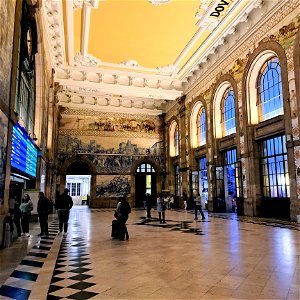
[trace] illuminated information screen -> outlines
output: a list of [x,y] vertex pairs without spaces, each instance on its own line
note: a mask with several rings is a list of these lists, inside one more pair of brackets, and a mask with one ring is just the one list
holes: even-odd
[[22,130],[18,125],[13,126],[12,145],[11,166],[21,171],[34,177],[36,177],[37,159],[37,149],[32,142]]

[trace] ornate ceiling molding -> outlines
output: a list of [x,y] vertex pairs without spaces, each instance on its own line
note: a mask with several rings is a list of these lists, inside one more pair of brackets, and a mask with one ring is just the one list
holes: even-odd
[[41,9],[44,21],[44,26],[46,33],[47,41],[49,48],[51,63],[52,67],[59,67],[66,64],[66,59],[65,50],[64,43],[65,45],[64,38],[64,31],[62,21],[63,20],[62,13],[62,2],[60,1],[44,0],[42,3],[42,9]]
[[121,65],[132,68],[135,68],[140,66],[138,62],[135,60],[128,60],[121,62]]
[[257,10],[253,10],[247,17],[248,22],[240,25],[229,38],[226,38],[226,42],[222,47],[221,52],[225,54],[221,58],[218,52],[213,55],[209,56],[209,63],[205,64],[201,64],[201,69],[198,65],[198,71],[193,73],[184,84],[184,92],[189,93],[192,89],[198,92],[193,96],[196,97],[203,89],[207,85],[214,80],[219,73],[225,69],[232,62],[239,58],[248,51],[249,51],[266,35],[270,34],[270,29],[277,25],[300,5],[298,0],[283,0],[279,2],[272,1],[264,2],[257,2]]
[[78,66],[95,67],[101,64],[101,61],[97,59],[97,58],[93,56],[88,54],[89,55],[84,56],[80,53],[78,53],[75,55],[74,62],[75,66]]
[[148,0],[150,3],[156,6],[158,6],[162,4],[166,4],[172,0]]
[[77,92],[75,91],[71,91],[69,86],[64,90],[56,93],[56,100],[59,105],[70,108],[75,107],[82,109],[88,109],[99,110],[102,112],[112,112],[127,113],[134,114],[132,113],[155,115],[159,115],[163,113],[165,108],[166,101],[157,100],[144,98],[130,97],[124,97],[120,95],[106,94],[97,95],[93,95],[89,92],[85,93],[82,91]]
[[174,100],[182,95],[182,83],[178,80],[173,80],[166,76],[140,76],[145,74],[118,71],[114,72],[112,70],[98,69],[99,68],[88,69],[83,67],[79,68],[66,67],[58,69],[55,73],[55,81],[65,86],[69,85],[86,88],[92,88],[96,90],[107,91],[107,93],[111,93],[113,91],[118,94],[122,94],[130,96],[135,96],[153,99],[159,99]]
[[[248,16],[252,10],[257,8],[262,5],[262,0],[252,0],[247,3],[243,8],[239,10],[239,6],[243,4],[243,0],[239,0],[234,2],[229,6],[222,19],[218,22],[210,35],[203,43],[198,50],[183,67],[179,72],[178,75],[183,81],[187,81],[193,72],[199,68],[199,64],[207,61],[209,56],[215,53],[218,46],[223,45],[225,41],[226,37],[235,33],[237,26],[242,23],[248,21]],[[231,13],[234,10],[240,11],[239,12],[236,17],[231,20],[231,25],[226,27],[226,29],[221,28],[227,23]],[[204,30],[204,25],[209,25],[206,20],[211,20],[211,18],[206,18],[197,23],[200,27],[199,31]],[[208,12],[213,11],[211,4],[208,8]],[[211,2],[215,3],[216,1]]]

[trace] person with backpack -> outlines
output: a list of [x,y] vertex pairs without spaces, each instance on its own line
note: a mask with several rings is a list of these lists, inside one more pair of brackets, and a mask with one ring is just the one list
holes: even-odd
[[128,219],[129,214],[131,213],[131,209],[130,205],[127,200],[127,196],[125,194],[124,196],[120,202],[118,202],[116,210],[116,216],[119,223],[120,229],[120,235],[119,239],[122,240],[123,240],[126,238],[127,241],[129,238],[129,236],[127,228],[126,223]]
[[66,188],[65,187],[63,194],[60,195],[56,200],[55,207],[57,211],[59,222],[59,229],[61,233],[64,228],[64,233],[67,233],[68,228],[68,224],[70,209],[71,209],[73,205],[73,201],[71,196],[69,194],[69,190]]
[[43,236],[46,235],[46,237],[49,233],[48,232],[48,217],[49,213],[52,208],[52,204],[50,200],[46,197],[45,196],[43,192],[39,192],[38,197],[37,209],[39,220],[41,232],[37,235],[39,236]]
[[22,227],[23,235],[26,235],[28,237],[30,236],[29,231],[29,224],[30,220],[31,212],[33,209],[33,205],[28,194],[25,194],[21,204],[20,206],[21,218],[21,223]]

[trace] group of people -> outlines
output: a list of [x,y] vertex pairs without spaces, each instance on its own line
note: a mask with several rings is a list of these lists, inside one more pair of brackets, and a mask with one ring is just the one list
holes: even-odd
[[28,237],[30,236],[29,231],[29,224],[30,220],[31,212],[33,209],[33,205],[28,194],[25,194],[20,204],[19,201],[18,203],[17,197],[15,194],[10,197],[9,204],[9,212],[12,217],[17,230],[17,236],[20,237],[22,236],[20,235],[24,235]]
[[[39,192],[38,197],[37,208],[37,212],[41,231],[37,236],[45,236],[49,235],[48,226],[48,218],[49,214],[53,212],[53,205],[57,211],[59,222],[59,229],[61,233],[64,229],[65,234],[68,229],[69,212],[73,205],[72,197],[68,195],[69,191],[68,189],[65,189],[63,194],[58,197],[54,203],[49,199],[45,196],[43,192]],[[9,201],[9,212],[11,216],[16,227],[17,233],[17,237],[21,237],[23,235],[29,237],[29,226],[31,215],[33,208],[33,204],[28,194],[24,194],[24,196],[20,203],[17,198],[16,194],[11,194]]]

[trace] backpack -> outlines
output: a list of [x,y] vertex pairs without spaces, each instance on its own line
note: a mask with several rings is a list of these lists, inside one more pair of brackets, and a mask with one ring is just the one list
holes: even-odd
[[127,215],[131,213],[131,208],[128,202],[124,202],[126,203],[122,203],[120,209],[121,215]]

